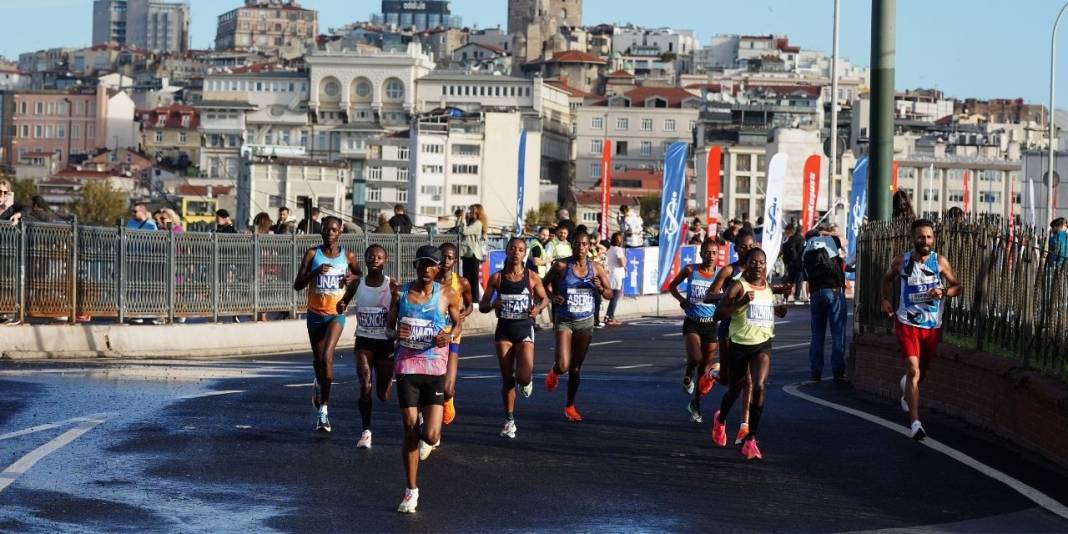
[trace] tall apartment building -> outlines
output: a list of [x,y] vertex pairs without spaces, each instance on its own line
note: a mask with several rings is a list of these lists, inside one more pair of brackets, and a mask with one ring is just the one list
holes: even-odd
[[541,17],[548,16],[556,19],[558,25],[569,26],[582,26],[582,0],[508,0],[508,15],[507,30],[509,34],[513,34],[525,32],[530,24],[536,24]]
[[300,158],[269,158],[253,156],[242,166],[237,183],[237,206],[235,217],[239,225],[249,224],[257,213],[264,212],[275,214],[278,207],[286,206],[293,210],[308,198],[327,215],[339,215],[347,220],[351,214],[351,207],[347,200],[348,192],[352,185],[351,172],[345,162],[333,162]]
[[188,3],[174,3],[161,0],[95,0],[93,8],[93,45],[112,43],[150,50],[172,52],[186,52],[189,48],[190,7]]
[[370,19],[373,23],[391,26],[404,29],[411,28],[421,31],[437,28],[462,28],[462,18],[451,14],[450,0],[382,0],[381,14],[372,14]]
[[248,50],[253,49],[263,52],[276,53],[286,57],[297,57],[304,54],[306,44],[313,43],[318,34],[317,11],[302,8],[296,0],[245,0],[245,6],[234,9],[219,16],[215,44],[216,50]]
[[[54,156],[60,167],[65,166],[72,157],[84,159],[109,145],[112,136],[132,137],[133,117],[132,101],[126,96],[123,114],[129,112],[129,124],[124,124],[119,117],[109,120],[109,98],[121,93],[111,93],[103,85],[95,88],[71,92],[47,92],[29,91],[10,93],[12,114],[10,123],[13,133],[7,162],[12,165],[25,162],[32,158],[44,155]],[[109,121],[113,126],[109,132]]]

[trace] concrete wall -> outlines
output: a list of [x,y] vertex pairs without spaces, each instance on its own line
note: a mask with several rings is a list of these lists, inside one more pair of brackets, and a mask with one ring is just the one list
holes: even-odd
[[[310,351],[305,321],[286,321],[161,325],[25,325],[0,327],[0,359],[144,358],[241,356]],[[618,317],[635,316],[656,311],[656,295],[635,298],[625,297],[620,300],[617,310]],[[466,322],[464,332],[472,335],[492,333],[496,325],[494,316],[475,312]],[[350,316],[340,342],[341,348],[351,349],[356,323]],[[661,310],[673,309],[670,296],[662,296]]]

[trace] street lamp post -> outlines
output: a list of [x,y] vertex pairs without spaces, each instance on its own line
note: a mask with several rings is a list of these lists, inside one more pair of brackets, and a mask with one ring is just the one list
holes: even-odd
[[830,145],[829,149],[830,163],[828,170],[828,182],[826,195],[828,204],[828,214],[836,210],[833,200],[833,191],[837,169],[838,150],[837,145],[838,88],[838,68],[839,28],[839,15],[840,11],[839,0],[834,0],[834,6],[832,46],[831,80],[832,84],[831,95],[831,106]]
[[1067,1],[1059,12],[1054,22],[1051,38],[1050,83],[1050,99],[1048,121],[1049,131],[1048,135],[1049,149],[1049,159],[1047,177],[1047,200],[1048,220],[1052,221],[1054,217],[1054,179],[1056,140],[1055,119],[1055,78],[1056,56],[1056,39],[1059,23],[1068,6]]

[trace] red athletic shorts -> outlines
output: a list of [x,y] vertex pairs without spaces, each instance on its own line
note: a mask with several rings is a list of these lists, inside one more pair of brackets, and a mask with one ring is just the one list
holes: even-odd
[[925,360],[936,356],[940,329],[936,328],[932,329],[926,329],[904,324],[900,322],[896,322],[896,336],[902,352],[902,356],[906,358],[915,356]]

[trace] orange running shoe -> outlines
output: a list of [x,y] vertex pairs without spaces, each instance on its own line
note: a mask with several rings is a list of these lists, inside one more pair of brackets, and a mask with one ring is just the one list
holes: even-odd
[[756,439],[751,439],[744,442],[740,453],[745,456],[747,460],[762,459],[762,454],[758,447]]
[[716,381],[714,377],[712,377],[710,373],[703,374],[699,380],[698,386],[701,396],[706,396],[712,389]]
[[718,409],[713,415],[713,422],[712,437],[715,444],[719,447],[725,447],[727,442],[726,431],[726,425],[718,420],[720,412]]
[[741,445],[749,433],[748,423],[742,423],[739,428],[736,437],[735,445]]
[[574,422],[578,422],[582,421],[582,416],[573,405],[564,408],[564,412],[569,421]]
[[444,402],[443,411],[443,423],[447,425],[452,423],[456,416],[456,412],[454,404],[454,398],[451,398]]
[[548,392],[552,392],[558,387],[559,381],[559,375],[551,368],[546,376],[545,381],[545,387]]

